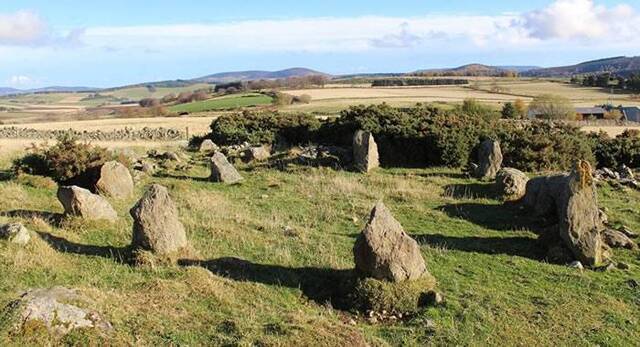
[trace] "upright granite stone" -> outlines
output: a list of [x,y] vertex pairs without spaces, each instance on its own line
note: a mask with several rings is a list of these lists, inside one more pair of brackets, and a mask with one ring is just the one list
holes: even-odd
[[353,250],[357,272],[366,277],[393,282],[401,282],[407,280],[415,280],[427,273],[426,266],[417,242],[405,233],[401,225],[392,215],[381,201],[372,210],[369,221],[355,243]]
[[354,168],[360,172],[367,173],[374,169],[379,167],[379,157],[378,148],[373,136],[371,133],[359,130],[355,134],[353,140],[353,152]]
[[216,182],[221,182],[229,184],[234,184],[239,182],[243,180],[242,176],[238,172],[222,153],[216,152],[211,159],[211,173],[210,180]]
[[75,216],[90,220],[116,220],[118,217],[116,212],[106,199],[98,195],[92,193],[88,190],[77,186],[63,186],[58,189],[57,196],[64,208],[66,215]]
[[510,202],[517,201],[523,198],[526,193],[526,186],[529,179],[526,174],[516,169],[510,168],[503,168],[496,174],[496,186],[497,190],[504,200]]
[[134,181],[127,167],[116,161],[111,161],[102,165],[100,169],[99,178],[95,186],[97,192],[119,199],[127,198],[133,194],[134,186]]
[[134,221],[133,230],[132,247],[145,250],[161,255],[165,255],[173,253],[188,246],[187,238],[183,224],[179,221],[177,208],[169,195],[168,189],[156,183],[149,188],[138,202],[130,211]]
[[564,190],[559,192],[558,201],[559,234],[569,248],[578,259],[585,264],[592,265],[600,264],[603,259],[603,242],[601,236],[604,227],[601,222],[597,198],[597,194],[590,164],[585,161],[579,161],[575,165],[567,180]]
[[490,180],[495,178],[502,165],[503,157],[501,150],[500,145],[497,141],[489,140],[485,140],[480,145],[478,152],[478,166],[475,173],[476,178],[483,179],[488,179]]

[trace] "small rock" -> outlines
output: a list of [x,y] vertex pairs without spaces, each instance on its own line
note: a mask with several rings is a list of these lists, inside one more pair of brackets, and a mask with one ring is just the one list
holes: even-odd
[[628,237],[631,238],[637,238],[638,236],[638,234],[633,231],[626,226],[621,226],[618,230]]
[[5,239],[12,243],[20,245],[24,245],[29,242],[31,237],[28,231],[23,224],[19,223],[9,223],[11,224],[0,225],[0,239]]
[[201,144],[199,148],[199,151],[202,152],[214,152],[218,150],[219,150],[219,148],[213,141],[209,139],[205,139]]
[[572,268],[578,269],[580,270],[584,270],[584,268],[583,264],[579,261],[575,261],[571,263],[570,262],[569,267]]
[[423,293],[420,299],[421,303],[420,302],[421,306],[436,306],[441,305],[444,301],[444,297],[439,293],[433,290],[430,290],[429,292]]
[[612,263],[609,263],[604,269],[605,272],[610,272],[616,269],[616,265]]
[[65,335],[75,329],[81,328],[86,329],[112,330],[112,325],[97,312],[94,310],[83,308],[92,304],[90,300],[82,296],[75,290],[62,287],[56,287],[49,289],[36,289],[30,290],[22,294],[20,298],[7,306],[4,310],[0,311],[0,318],[3,318],[2,313],[17,317],[17,322],[19,329],[24,324],[30,321],[38,321],[42,323],[51,331],[61,335]]
[[634,250],[638,248],[637,244],[622,232],[620,231],[607,228],[602,233],[602,237],[605,243],[609,246],[613,248],[624,248]]
[[270,197],[268,195],[264,194],[263,193],[260,197],[262,198],[260,199],[267,199]]
[[634,289],[640,287],[640,282],[634,279],[629,279],[627,282],[627,284],[629,287]]
[[254,147],[250,147],[243,152],[245,162],[263,161],[268,159],[271,155],[270,150],[265,146],[258,146]]
[[617,268],[621,270],[628,270],[630,269],[630,265],[626,263],[622,262],[620,262],[617,264]]

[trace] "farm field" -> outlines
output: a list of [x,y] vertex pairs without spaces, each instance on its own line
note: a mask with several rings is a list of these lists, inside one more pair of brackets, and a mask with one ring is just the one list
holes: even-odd
[[[489,196],[487,184],[463,178],[459,171],[448,169],[383,169],[370,175],[293,165],[281,171],[260,165],[238,165],[245,181],[242,185],[226,186],[205,181],[209,171],[204,157],[192,157],[197,164],[187,172],[169,168],[138,180],[133,197],[112,202],[120,218],[116,223],[90,222],[74,219],[55,222],[62,210],[55,196],[55,188],[28,178],[4,178],[0,183],[2,221],[20,221],[37,234],[26,248],[0,244],[0,271],[6,276],[0,283],[0,303],[7,303],[23,288],[61,286],[77,288],[90,297],[116,328],[107,338],[91,330],[79,330],[55,341],[37,329],[16,335],[0,329],[0,344],[20,345],[61,344],[214,345],[502,345],[628,345],[640,338],[638,290],[628,283],[640,277],[640,260],[631,251],[615,250],[616,260],[631,264],[631,270],[605,272],[583,271],[541,261],[534,234],[527,229],[527,217]],[[419,242],[420,250],[446,299],[443,306],[429,308],[396,323],[386,322],[371,323],[364,316],[332,307],[323,294],[340,284],[336,280],[353,268],[352,246],[374,203],[382,199],[408,233]],[[154,264],[135,266],[126,261],[126,247],[131,241],[132,220],[127,210],[151,183],[159,183],[169,188],[195,253],[176,265]],[[600,199],[614,221],[639,230],[638,208],[631,203],[640,199],[640,192],[600,189]],[[0,162],[4,171],[17,153],[3,153]]]
[[192,113],[196,113],[209,111],[233,109],[271,104],[272,98],[266,95],[255,93],[245,93],[247,94],[227,95],[229,96],[218,97],[207,100],[177,105],[169,107],[170,112],[180,113],[185,112]]
[[[286,92],[297,96],[307,94],[312,97],[312,102],[307,105],[294,105],[287,108],[302,111],[331,111],[335,112],[349,105],[385,102],[395,106],[405,106],[418,102],[437,102],[458,103],[468,98],[474,98],[481,102],[499,105],[519,98],[527,102],[531,101],[534,97],[543,94],[552,94],[564,96],[571,100],[576,107],[592,107],[599,104],[605,104],[610,102],[616,105],[621,104],[628,106],[640,106],[640,101],[631,99],[629,94],[611,94],[599,88],[586,88],[573,86],[562,82],[557,82],[533,80],[493,79],[484,78],[473,81],[471,85],[466,87],[460,86],[399,87],[381,88],[330,85],[324,88],[312,89],[290,90]],[[497,86],[499,91],[492,90]]]

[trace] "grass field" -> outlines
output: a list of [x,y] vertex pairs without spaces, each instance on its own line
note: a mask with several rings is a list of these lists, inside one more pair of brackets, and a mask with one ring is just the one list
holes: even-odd
[[[632,270],[607,272],[581,271],[540,261],[534,234],[528,230],[528,217],[490,197],[488,185],[463,178],[459,171],[447,169],[384,169],[367,176],[329,169],[292,166],[282,171],[259,166],[238,166],[247,180],[240,186],[225,186],[205,181],[209,171],[202,157],[189,172],[165,171],[137,182],[136,197],[153,181],[168,187],[178,207],[189,238],[197,253],[191,266],[155,266],[135,267],[119,260],[124,248],[130,243],[132,222],[127,212],[137,198],[112,202],[122,218],[115,224],[69,220],[57,225],[46,217],[63,212],[52,187],[34,184],[35,180],[4,178],[0,183],[0,211],[6,212],[0,221],[19,220],[51,241],[36,237],[25,249],[0,242],[0,304],[6,303],[27,288],[60,285],[82,289],[113,324],[115,331],[105,338],[88,331],[81,331],[61,341],[35,330],[14,334],[0,331],[0,345],[80,344],[141,345],[364,345],[493,345],[497,346],[634,345],[640,340],[640,291],[630,280],[640,280],[640,258],[629,251],[615,250],[615,259],[629,263]],[[321,300],[314,300],[315,291],[338,285],[327,281],[334,275],[353,268],[351,248],[374,203],[382,198],[409,234],[418,240],[429,270],[438,280],[438,288],[445,296],[445,306],[427,309],[403,322],[371,324],[353,313],[337,310]],[[640,193],[600,188],[600,203],[609,209],[610,219],[640,231]],[[6,217],[7,211],[32,211],[29,217]],[[13,154],[2,156],[1,167],[6,169]],[[230,263],[225,257],[242,259]]]
[[172,106],[168,109],[172,112],[179,113],[185,112],[194,113],[219,110],[236,109],[255,106],[271,104],[273,99],[266,95],[255,93],[247,93],[245,94],[237,94],[214,98],[208,100]]

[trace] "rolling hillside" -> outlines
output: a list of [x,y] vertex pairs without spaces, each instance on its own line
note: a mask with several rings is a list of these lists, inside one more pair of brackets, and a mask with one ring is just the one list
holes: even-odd
[[191,81],[205,83],[222,83],[238,81],[245,81],[265,79],[278,79],[294,77],[301,77],[315,75],[324,75],[329,76],[329,75],[321,72],[305,68],[291,68],[286,70],[274,71],[248,71],[226,72],[209,75],[194,79]]
[[527,66],[516,66],[502,67],[479,64],[469,64],[454,68],[434,69],[419,70],[410,74],[415,75],[432,75],[455,76],[497,76],[510,71],[521,72],[532,68]]
[[524,76],[537,77],[569,77],[574,75],[587,74],[595,74],[609,72],[617,75],[626,76],[632,73],[640,72],[640,57],[613,57],[585,62],[569,66],[555,67],[531,70],[523,73]]

